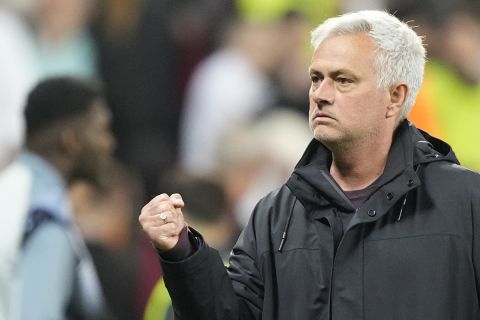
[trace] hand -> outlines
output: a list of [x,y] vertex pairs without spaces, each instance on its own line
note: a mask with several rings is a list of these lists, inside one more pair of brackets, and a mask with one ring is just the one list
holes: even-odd
[[186,226],[186,224],[181,210],[184,206],[184,202],[179,194],[173,194],[169,196],[166,194],[161,194],[152,199],[149,203],[144,206],[139,217],[139,221],[144,231],[155,246],[161,250],[168,250],[173,248],[178,242],[180,233]]

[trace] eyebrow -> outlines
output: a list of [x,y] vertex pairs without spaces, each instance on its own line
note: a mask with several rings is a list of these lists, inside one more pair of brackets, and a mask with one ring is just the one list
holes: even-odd
[[[332,78],[334,78],[340,75],[345,74],[356,79],[357,79],[357,77],[354,73],[354,72],[348,69],[339,69],[335,70],[328,72],[328,75]],[[309,69],[309,74],[312,75],[323,75],[323,73],[311,67]]]

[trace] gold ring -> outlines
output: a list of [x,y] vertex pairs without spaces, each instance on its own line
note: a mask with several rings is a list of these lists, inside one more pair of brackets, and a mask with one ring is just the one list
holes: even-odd
[[165,222],[167,218],[167,213],[163,212],[162,213],[161,212],[159,216],[161,220]]

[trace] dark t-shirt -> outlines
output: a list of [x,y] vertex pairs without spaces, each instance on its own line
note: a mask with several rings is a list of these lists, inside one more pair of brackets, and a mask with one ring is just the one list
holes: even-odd
[[[360,190],[344,191],[344,193],[354,206],[357,210],[373,193],[377,187],[377,181],[372,183],[372,184],[365,188]],[[350,221],[353,216],[354,212],[352,213],[338,212],[338,214],[342,221],[343,229],[344,233]]]

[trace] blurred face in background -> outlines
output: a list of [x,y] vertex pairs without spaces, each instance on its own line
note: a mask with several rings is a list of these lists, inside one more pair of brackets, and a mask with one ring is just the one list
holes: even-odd
[[45,37],[51,40],[61,41],[63,37],[73,32],[76,32],[88,25],[89,20],[93,13],[93,0],[36,0],[36,4],[33,18],[36,23],[40,33]]
[[464,13],[454,15],[447,24],[447,26],[443,33],[442,41],[443,45],[443,53],[445,57],[462,77],[466,81],[473,84],[480,84],[480,20],[473,14]]
[[110,128],[111,118],[111,114],[102,100],[96,100],[86,115],[76,120],[74,127],[75,138],[77,146],[74,150],[73,161],[73,166],[70,177],[74,178],[85,178],[94,182],[100,182],[98,178],[102,176],[102,170],[105,170],[105,166],[109,166],[112,160],[115,144],[115,140]]

